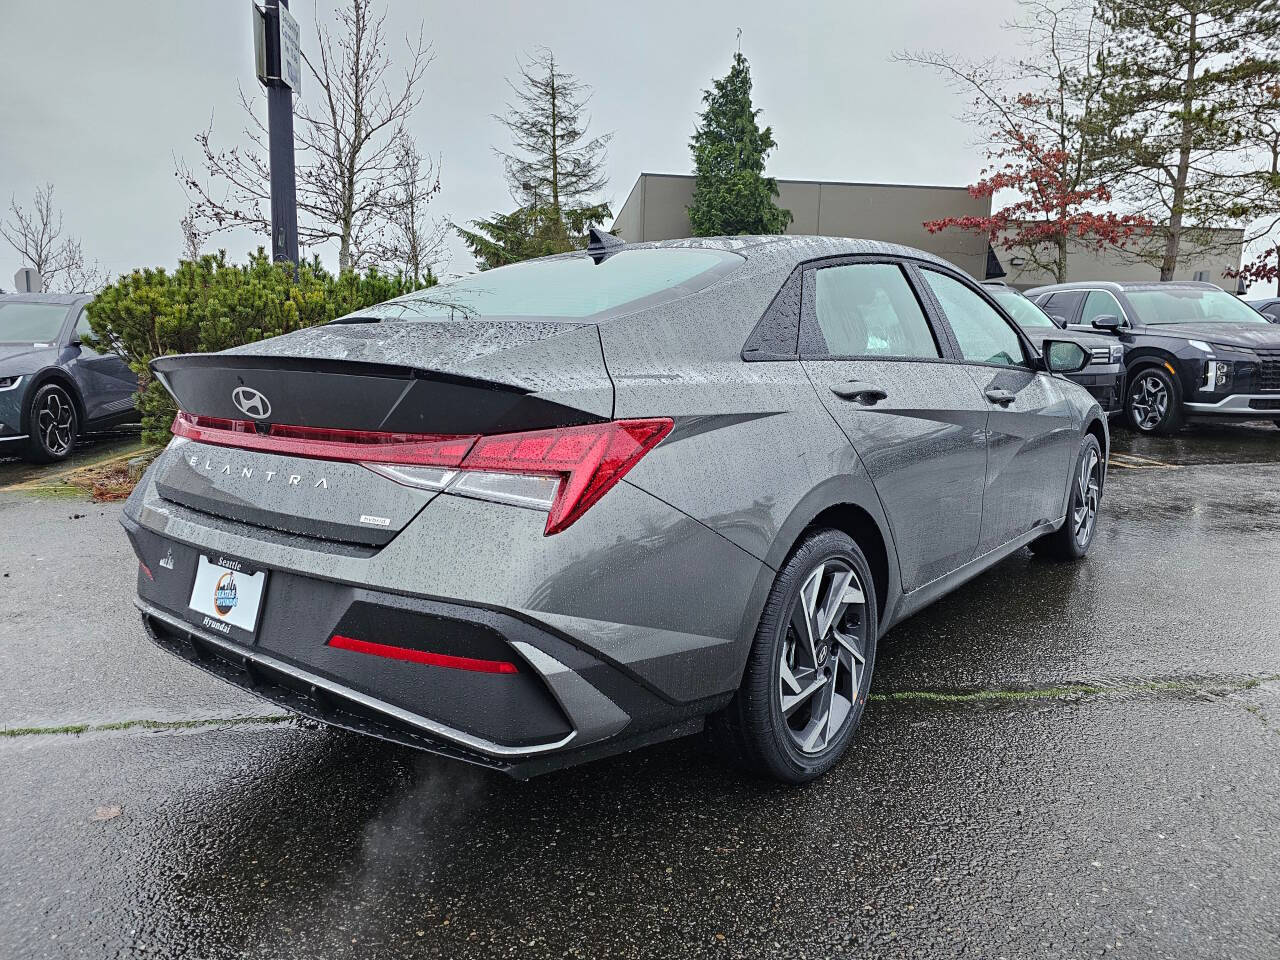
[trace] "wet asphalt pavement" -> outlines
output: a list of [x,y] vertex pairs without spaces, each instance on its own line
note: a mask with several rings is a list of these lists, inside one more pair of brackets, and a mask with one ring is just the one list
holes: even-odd
[[[1280,957],[1280,946],[1280,429],[1194,427],[1169,440],[1139,440],[1120,430],[1094,552],[1076,567],[1043,563],[1024,551],[894,630],[881,641],[872,702],[850,755],[823,781],[796,791],[745,779],[683,741],[521,783],[369,740],[281,720],[271,708],[165,657],[144,639],[130,603],[135,566],[116,520],[119,508],[3,490],[15,469],[0,463],[0,727],[31,730],[0,738],[0,957],[717,957]],[[50,732],[66,725],[125,728]]]

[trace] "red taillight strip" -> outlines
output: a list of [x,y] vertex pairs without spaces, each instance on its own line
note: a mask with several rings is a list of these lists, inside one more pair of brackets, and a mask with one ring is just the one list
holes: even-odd
[[492,435],[427,435],[272,424],[263,434],[252,421],[229,420],[182,413],[177,414],[171,431],[177,436],[217,445],[336,461],[456,468],[499,473],[533,474],[560,478],[558,490],[549,511],[545,535],[556,534],[573,524],[674,428],[671,418],[622,420]]
[[370,461],[384,463],[452,467],[458,466],[478,437],[352,430],[273,424],[265,434],[258,433],[252,421],[228,420],[179,412],[172,427],[173,435],[210,444],[318,459],[348,462]]
[[335,633],[329,640],[329,646],[358,653],[421,664],[478,672],[504,674],[513,674],[518,672],[516,665],[510,662],[456,656],[424,651],[362,640]]

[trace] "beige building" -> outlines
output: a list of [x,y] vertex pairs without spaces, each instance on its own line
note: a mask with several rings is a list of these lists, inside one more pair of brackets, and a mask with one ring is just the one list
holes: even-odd
[[[906,244],[945,258],[979,279],[1001,278],[1021,289],[1053,282],[1053,278],[1035,269],[1014,251],[991,251],[984,237],[956,229],[930,235],[922,223],[951,216],[989,216],[991,200],[972,197],[966,187],[819,181],[778,179],[778,205],[792,212],[789,234],[855,237]],[[626,242],[656,241],[691,236],[687,212],[696,179],[691,175],[641,173],[616,217],[612,229]],[[1232,290],[1235,283],[1222,276],[1226,267],[1240,267],[1242,252],[1242,231],[1213,231],[1206,244],[1185,243],[1175,279],[1204,279]],[[1080,246],[1069,253],[1069,271],[1072,280],[1158,280],[1159,268],[1133,255],[1112,250],[1099,253]],[[1164,241],[1158,232],[1143,242],[1158,248]]]
[[[1163,229],[1157,228],[1147,237],[1140,239],[1124,251],[1112,249],[1098,251],[1081,244],[1069,245],[1067,264],[1070,279],[1109,281],[1159,280],[1159,261],[1163,254],[1165,235]],[[1173,280],[1206,280],[1232,292],[1236,291],[1238,281],[1224,276],[1227,269],[1239,269],[1242,261],[1244,231],[1239,229],[1223,229],[1184,234],[1179,246],[1179,257]],[[1056,282],[1052,275],[1035,267],[1016,251],[998,250],[997,255],[1007,275],[1003,279],[1016,288],[1023,289]]]
[[[925,221],[955,215],[986,216],[990,210],[989,200],[973,198],[965,187],[778,180],[778,206],[791,211],[793,219],[787,231],[791,234],[853,237],[906,244],[943,257],[980,278],[985,273],[987,248],[986,239],[961,231],[951,230],[931,236],[922,226]],[[694,187],[694,176],[642,173],[612,224],[616,234],[628,243],[689,237],[692,233],[687,213]]]

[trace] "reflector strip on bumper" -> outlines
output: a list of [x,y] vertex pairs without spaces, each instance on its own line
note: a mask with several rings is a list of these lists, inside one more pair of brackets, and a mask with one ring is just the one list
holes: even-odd
[[518,672],[516,665],[510,662],[463,657],[424,651],[362,640],[335,633],[330,639],[328,645],[337,648],[359,653],[421,664],[485,673],[513,674]]

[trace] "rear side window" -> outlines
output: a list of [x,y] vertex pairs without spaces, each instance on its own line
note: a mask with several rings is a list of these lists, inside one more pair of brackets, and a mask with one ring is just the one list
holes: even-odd
[[958,343],[964,360],[1010,366],[1025,365],[1025,357],[1019,336],[1005,319],[982,297],[960,281],[931,270],[925,270],[924,276],[941,305]]
[[681,296],[714,281],[743,262],[741,256],[721,250],[676,248],[623,250],[596,264],[587,255],[529,261],[495,269],[437,285],[360,312],[360,316],[375,316],[387,319],[450,319],[520,317],[578,319],[632,305],[641,306]]
[[940,352],[923,312],[901,268],[897,265],[868,263],[827,267],[816,271],[815,308],[817,322],[831,356],[940,357]]

